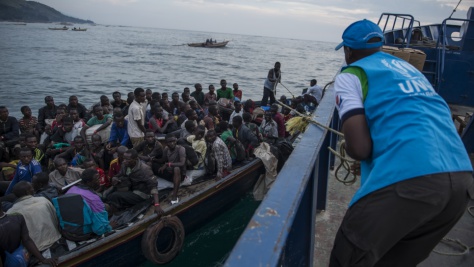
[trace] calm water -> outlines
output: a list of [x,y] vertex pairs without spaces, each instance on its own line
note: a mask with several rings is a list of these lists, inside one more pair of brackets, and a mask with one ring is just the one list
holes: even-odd
[[[88,26],[87,32],[61,31],[54,31],[46,29],[57,25],[36,23],[20,26],[0,22],[0,105],[6,105],[14,117],[21,117],[20,106],[29,105],[33,111],[33,115],[37,115],[37,110],[44,105],[44,96],[50,95],[54,96],[56,104],[67,103],[69,95],[75,94],[79,97],[79,101],[88,107],[99,100],[100,95],[104,94],[111,98],[111,93],[117,90],[124,94],[133,90],[137,87],[149,88],[159,92],[182,92],[184,87],[190,87],[193,91],[193,84],[200,82],[206,93],[208,84],[213,84],[218,88],[220,79],[226,79],[229,86],[236,81],[244,92],[243,98],[261,99],[264,77],[277,60],[282,63],[282,83],[295,94],[308,86],[310,79],[317,78],[320,85],[330,82],[343,59],[342,52],[334,52],[334,43],[218,33],[213,33],[146,28],[110,26]],[[182,44],[201,41],[211,37],[218,40],[232,40],[225,49],[192,48]],[[290,95],[283,87],[279,87],[277,94]]]
[[[236,81],[242,90],[244,99],[260,100],[265,76],[277,60],[282,64],[282,83],[296,95],[309,85],[309,80],[316,78],[321,86],[332,80],[343,59],[343,52],[334,52],[334,43],[229,34],[111,26],[88,26],[87,32],[53,31],[46,28],[58,26],[50,24],[29,24],[25,26],[17,26],[10,23],[0,23],[0,104],[8,107],[11,115],[19,118],[21,105],[29,105],[36,116],[38,109],[44,105],[44,96],[53,95],[56,103],[67,103],[69,95],[77,95],[80,102],[88,107],[99,100],[100,95],[105,94],[111,99],[112,92],[119,90],[123,95],[139,87],[148,88],[160,92],[181,92],[185,86],[192,89],[195,83],[201,83],[207,93],[207,85],[212,84],[218,87],[220,79],[226,79],[229,86]],[[258,205],[251,197],[246,196],[232,209],[211,221],[200,230],[187,236],[183,251],[170,266],[215,266],[223,262]],[[220,41],[226,39],[231,41],[225,49],[192,48],[182,44],[202,41],[211,37]],[[291,95],[283,87],[279,87],[277,95]]]

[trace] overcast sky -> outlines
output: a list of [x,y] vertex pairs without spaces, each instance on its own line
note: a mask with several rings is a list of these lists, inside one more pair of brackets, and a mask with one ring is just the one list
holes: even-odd
[[[309,0],[157,0],[86,0],[76,1],[54,0],[35,0],[50,6],[67,15],[83,19],[88,19],[100,24],[163,28],[252,35],[339,42],[343,31],[351,22],[366,18],[376,22],[382,12],[401,13],[409,13],[424,24],[437,23],[448,17],[459,0]],[[454,16],[465,18],[468,7],[474,5],[474,0],[463,0]]]

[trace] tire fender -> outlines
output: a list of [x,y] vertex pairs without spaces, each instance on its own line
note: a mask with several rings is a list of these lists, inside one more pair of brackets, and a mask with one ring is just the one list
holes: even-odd
[[[156,222],[150,225],[145,231],[142,238],[141,245],[142,251],[144,255],[147,259],[155,264],[165,264],[169,262],[175,258],[181,250],[184,242],[185,232],[184,227],[181,221],[178,217],[174,216],[167,216],[162,218]],[[169,228],[173,232],[173,236],[171,242],[164,251],[159,251],[156,245],[160,233],[164,228]]]

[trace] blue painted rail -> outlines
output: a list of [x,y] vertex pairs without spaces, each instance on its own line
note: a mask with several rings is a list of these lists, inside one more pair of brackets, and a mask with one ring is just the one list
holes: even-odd
[[[312,266],[315,231],[315,224],[316,210],[322,210],[326,208],[327,185],[330,166],[334,165],[334,158],[327,148],[330,146],[335,148],[337,141],[337,136],[324,129],[311,124],[281,171],[272,187],[258,208],[227,260],[224,266]],[[335,108],[335,97],[332,85],[326,91],[323,99],[315,111],[313,119],[325,125],[337,129],[339,123]]]

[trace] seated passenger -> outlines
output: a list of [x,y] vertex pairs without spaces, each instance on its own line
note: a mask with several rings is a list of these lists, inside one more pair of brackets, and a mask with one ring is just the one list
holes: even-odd
[[106,148],[111,154],[115,153],[116,148],[119,146],[131,147],[131,143],[128,134],[128,122],[121,113],[117,113],[113,115],[114,120],[112,124],[110,135]]
[[[61,125],[57,126],[56,130],[52,136],[50,136],[50,141],[56,143],[64,143],[71,144],[73,140],[74,139],[67,139],[72,137],[72,135],[71,134],[67,135],[73,130],[74,124],[73,119],[70,117],[66,117],[61,120]],[[59,111],[58,109],[58,114],[62,114]]]
[[185,123],[188,121],[192,121],[196,127],[198,125],[197,122],[198,117],[196,113],[197,112],[192,109],[189,109],[184,112],[186,118],[181,124],[181,129],[185,129]]
[[260,126],[260,131],[263,137],[263,140],[269,143],[273,143],[274,141],[278,139],[278,127],[276,123],[272,118],[272,113],[271,111],[267,111],[264,116],[264,120],[262,122]]
[[161,158],[163,154],[163,147],[159,141],[155,139],[155,135],[153,131],[149,130],[145,133],[145,140],[143,141],[135,148],[139,155],[140,160],[141,160],[150,166],[152,165],[152,159],[155,158]]
[[232,119],[236,116],[240,116],[242,117],[244,111],[243,111],[241,102],[239,101],[235,101],[234,104],[235,109],[234,110],[230,116],[229,121],[230,122],[232,122]]
[[83,104],[79,103],[77,96],[73,95],[69,97],[69,103],[67,107],[67,112],[68,110],[70,117],[71,115],[71,110],[76,110],[79,118],[86,120],[86,119],[88,116],[88,111],[86,107]]
[[110,179],[115,176],[119,173],[123,162],[123,157],[124,153],[128,150],[128,148],[124,146],[120,146],[116,149],[117,157],[110,162],[108,173],[109,180]]
[[43,197],[33,197],[34,191],[33,187],[30,182],[22,181],[15,185],[13,189],[13,192],[18,199],[14,203],[13,207],[8,210],[7,214],[21,213],[25,219],[27,227],[30,231],[30,235],[35,244],[40,251],[46,250],[48,248],[61,238],[58,227],[58,221],[54,207],[50,201]]
[[102,168],[98,167],[95,161],[89,158],[84,161],[83,166],[84,169],[90,169],[95,170],[98,172],[99,176],[99,183],[100,187],[98,188],[97,192],[101,192],[105,189],[110,187],[111,185],[109,177],[107,176]]
[[53,198],[57,197],[58,195],[58,191],[55,185],[54,184],[49,182],[49,177],[48,173],[44,172],[40,172],[40,173],[35,174],[32,179],[32,185],[34,189],[34,197],[43,197],[47,199],[51,202]]
[[204,117],[204,113],[202,109],[199,105],[197,101],[193,100],[189,101],[189,103],[192,110],[194,110],[196,113],[197,118],[196,121],[199,125],[199,123]]
[[34,135],[38,137],[39,136],[39,132],[37,127],[38,121],[36,117],[32,115],[31,110],[29,106],[22,106],[20,110],[23,115],[23,118],[22,118],[18,121],[19,125],[20,132]]
[[270,110],[273,114],[273,120],[277,123],[278,129],[278,137],[280,138],[284,138],[286,129],[284,120],[282,115],[278,112],[279,108],[280,107],[276,104],[272,104],[270,108]]
[[59,151],[63,153],[58,154],[55,158],[61,158],[65,159],[68,163],[69,165],[73,166],[77,166],[81,165],[84,161],[85,159],[90,157],[90,153],[89,151],[84,144],[84,139],[80,136],[76,136],[74,139],[74,146],[67,148],[65,151],[62,149]]
[[165,116],[163,108],[159,105],[155,105],[153,108],[153,116],[151,117],[149,121],[148,128],[154,131],[154,133],[161,134],[166,134],[172,131],[177,128],[176,122],[172,119],[165,119]]
[[184,129],[180,129],[171,133],[173,135],[178,139],[182,140],[186,140],[187,137],[191,135],[194,131],[196,127],[196,126],[194,123],[194,121],[186,121],[188,122],[184,123],[185,127]]
[[211,105],[213,106],[209,106],[207,116],[204,117],[201,123],[203,123],[207,129],[207,130],[211,130],[215,129],[218,125],[220,120],[220,116],[218,112],[218,109],[216,105]]
[[[7,266],[6,263],[9,262],[12,266],[16,266],[20,264],[20,262],[27,262],[27,259],[23,250],[23,247],[36,258],[41,262],[48,265],[57,266],[57,261],[54,259],[45,259],[30,236],[29,231],[24,216],[19,213],[6,215],[0,208],[0,225],[2,229],[0,232],[0,250],[0,266]],[[0,207],[2,206],[2,202],[0,200]]]
[[4,106],[0,106],[0,161],[9,161],[9,153],[14,146],[18,144],[19,134],[19,125],[17,119],[9,115],[8,109]]
[[91,138],[92,143],[90,146],[90,155],[91,157],[94,161],[96,165],[97,165],[103,170],[105,169],[104,158],[105,149],[104,145],[102,141],[102,137],[101,136],[97,134],[93,134]]
[[[73,186],[69,189],[65,196],[53,199],[58,213],[61,214],[62,223],[60,222],[63,236],[67,239],[77,241],[87,240],[95,236],[99,236],[112,230],[112,226],[109,224],[108,215],[104,204],[100,198],[95,192],[99,187],[99,173],[93,169],[85,169],[81,175],[81,183]],[[71,205],[67,207],[68,212],[61,208],[62,201],[74,195],[80,195],[83,201],[82,205]],[[77,220],[71,221],[63,217],[68,217],[67,214],[71,214]],[[75,227],[70,227],[65,225],[66,222],[70,222],[75,224]]]
[[228,149],[226,145],[217,135],[216,130],[209,130],[205,137],[206,140],[209,145],[207,149],[208,170],[206,171],[210,174],[216,174],[215,180],[219,180],[223,177],[227,176],[229,174],[232,167],[232,160]]
[[181,183],[184,179],[186,175],[186,153],[185,148],[177,144],[177,138],[172,134],[168,134],[165,139],[166,145],[163,152],[163,158],[161,162],[165,164],[159,169],[159,172],[164,179],[171,181],[174,185],[173,190],[171,196],[171,205],[179,202],[178,194],[179,187]]
[[73,130],[70,132],[66,134],[66,139],[69,140],[74,140],[74,139],[78,134],[79,136],[82,129],[85,125],[86,124],[83,118],[81,118],[78,109],[74,108],[70,108],[69,112],[69,116],[72,118],[73,122]]
[[12,196],[8,196],[12,191],[16,184],[22,181],[31,182],[34,175],[38,173],[42,172],[41,166],[33,157],[32,153],[30,149],[25,147],[20,150],[20,161],[16,168],[15,174],[13,178],[5,192],[5,196],[2,198],[6,201],[12,201]]
[[241,142],[234,138],[231,128],[230,130],[229,128],[229,124],[225,121],[221,121],[220,125],[219,123],[219,128],[220,128],[222,132],[220,137],[224,142],[229,150],[230,154],[230,156],[232,159],[232,163],[245,160],[246,154],[245,150]]
[[253,121],[252,123],[252,116],[250,113],[246,112],[244,112],[242,116],[244,123],[244,125],[248,127],[252,133],[254,133],[257,137],[260,142],[262,138],[258,127]]
[[199,170],[200,170],[204,168],[204,162],[206,154],[207,148],[207,147],[206,143],[204,139],[205,131],[205,127],[201,125],[196,128],[196,129],[193,135],[191,135],[187,137],[187,141],[192,144],[192,147],[196,153],[198,158],[198,163],[192,167],[194,168],[192,169]]
[[68,168],[67,162],[64,158],[58,157],[58,158],[54,160],[54,162],[55,170],[50,173],[49,176],[49,181],[54,184],[54,185],[58,190],[58,192],[63,193],[62,188],[67,185],[80,179],[80,173],[77,171],[73,169]]
[[26,147],[27,147],[32,151],[34,159],[39,162],[43,170],[47,171],[48,158],[45,152],[44,151],[44,147],[41,145],[39,145],[37,137],[34,135],[26,135],[25,143]]
[[51,126],[53,134],[55,133],[57,129],[62,127],[63,122],[63,118],[67,117],[66,116],[66,109],[61,107],[58,107],[57,112],[55,118],[52,123]]
[[[104,111],[102,106],[98,105],[93,107],[93,112],[95,116],[88,120],[86,124],[81,130],[80,134],[83,138],[83,140],[87,140],[86,137],[86,130],[92,126],[102,124],[97,130],[95,130],[94,134],[108,127],[112,122],[112,114],[104,114]],[[109,110],[112,111],[112,109]]]
[[251,156],[253,154],[253,150],[259,145],[259,141],[255,134],[248,128],[243,124],[243,120],[241,116],[238,116],[234,117],[232,122],[233,126],[233,137],[237,140],[241,142],[246,152],[246,156],[247,158]]
[[118,190],[107,196],[108,201],[112,208],[116,210],[122,210],[132,206],[150,198],[150,195],[153,195],[153,201],[156,213],[159,217],[164,213],[159,204],[159,200],[157,186],[157,179],[154,175],[150,167],[139,160],[137,151],[133,149],[129,149],[124,155],[123,165],[119,174],[118,174],[112,178],[112,185]]

